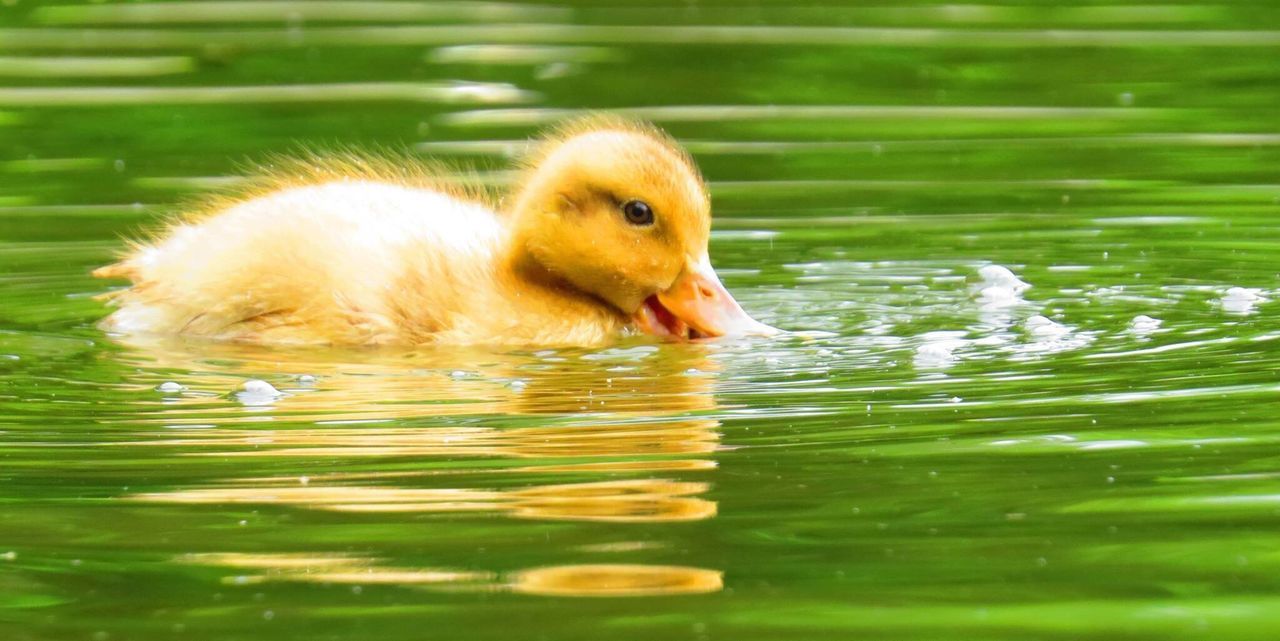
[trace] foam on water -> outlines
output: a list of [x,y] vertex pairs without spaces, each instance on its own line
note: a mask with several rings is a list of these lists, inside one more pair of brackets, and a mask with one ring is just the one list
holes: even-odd
[[1042,315],[1035,315],[1025,321],[1024,328],[1031,336],[1039,338],[1058,338],[1066,335],[1070,333],[1070,329]]
[[964,347],[970,342],[963,338],[964,332],[939,331],[926,334],[921,337],[925,342],[916,348],[913,363],[916,367],[924,369],[939,369],[949,367],[960,360],[955,351]]
[[1157,318],[1141,314],[1134,317],[1129,324],[1128,331],[1132,334],[1139,336],[1146,336],[1160,329],[1163,321]]
[[1239,315],[1247,315],[1253,313],[1255,306],[1267,301],[1261,290],[1256,288],[1230,287],[1221,297],[1218,302],[1222,309],[1227,313]]

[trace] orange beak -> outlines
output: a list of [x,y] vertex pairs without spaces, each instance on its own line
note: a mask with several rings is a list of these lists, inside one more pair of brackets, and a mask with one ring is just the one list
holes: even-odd
[[635,324],[644,332],[657,336],[688,340],[724,336],[771,336],[779,331],[753,319],[747,314],[724,287],[706,258],[696,264],[687,266],[668,289],[648,298],[633,317]]

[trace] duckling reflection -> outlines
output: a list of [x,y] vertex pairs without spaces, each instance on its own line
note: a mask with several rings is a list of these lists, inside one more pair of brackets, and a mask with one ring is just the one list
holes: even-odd
[[[194,397],[151,409],[146,418],[170,426],[212,425],[168,431],[158,439],[154,433],[129,445],[162,448],[184,457],[271,459],[306,473],[224,479],[209,486],[130,495],[132,501],[193,504],[260,504],[349,513],[490,512],[521,519],[633,522],[691,521],[714,517],[717,504],[702,497],[709,485],[653,476],[657,474],[703,473],[716,467],[710,456],[719,446],[718,421],[699,415],[716,408],[710,375],[717,368],[702,345],[635,345],[595,351],[574,350],[515,353],[437,349],[408,355],[374,352],[353,366],[338,352],[289,352],[245,345],[201,344],[198,355],[168,341],[136,348],[124,357],[144,366],[143,384],[151,388],[160,371],[182,371],[183,386],[209,390],[252,377],[281,378],[287,372],[306,372],[316,380],[312,388],[286,391],[266,413],[247,417],[228,414],[229,400]],[[425,469],[412,467],[419,459],[432,461]],[[468,482],[441,483],[450,477],[466,478]],[[509,459],[511,464],[494,464],[493,459]]]
[[185,555],[176,560],[182,563],[256,572],[223,577],[223,583],[230,585],[253,585],[269,582],[408,586],[461,591],[508,591],[530,595],[608,597],[681,595],[716,592],[723,588],[722,572],[697,567],[624,564],[582,564],[540,567],[517,571],[503,576],[496,573],[442,568],[401,568],[389,566],[375,558],[328,554],[261,554],[209,553]]
[[544,485],[509,490],[396,488],[329,484],[283,487],[277,483],[239,487],[217,487],[130,496],[135,501],[195,504],[274,504],[333,511],[367,513],[504,512],[514,517],[527,519],[625,522],[665,522],[701,520],[716,514],[716,503],[691,495],[706,492],[708,484],[654,479],[631,480]]
[[[327,426],[349,422],[401,421],[454,416],[592,414],[642,418],[715,409],[710,376],[719,369],[704,345],[664,345],[638,344],[599,350],[566,349],[531,352],[507,352],[473,348],[433,348],[417,351],[286,349],[149,336],[130,336],[120,341],[126,349],[116,358],[138,370],[133,382],[140,390],[161,388],[154,405],[144,403],[128,421],[158,422],[172,426],[263,422],[309,422]],[[236,393],[248,382],[261,378],[283,392],[265,403],[244,403]],[[160,386],[177,382],[169,394]],[[234,404],[222,402],[225,398],[240,401]]]

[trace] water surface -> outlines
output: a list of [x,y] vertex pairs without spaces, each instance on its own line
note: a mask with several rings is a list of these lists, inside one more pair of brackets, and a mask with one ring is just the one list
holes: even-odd
[[[0,9],[0,634],[18,640],[550,638],[679,639],[1255,639],[1280,625],[1278,366],[1276,241],[1280,241],[1280,9],[1272,3],[990,5],[686,2],[670,3],[264,2],[94,3],[18,1]],[[679,345],[630,340],[604,349],[293,350],[105,335],[93,326],[106,310],[93,297],[116,286],[87,276],[137,234],[202,193],[235,183],[238,167],[301,144],[398,148],[476,168],[495,185],[536,130],[584,110],[615,110],[656,121],[689,145],[714,194],[713,256],[726,283],[757,318],[797,332],[779,339]]]

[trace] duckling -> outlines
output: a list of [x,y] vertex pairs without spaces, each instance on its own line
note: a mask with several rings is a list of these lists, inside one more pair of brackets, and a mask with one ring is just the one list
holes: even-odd
[[709,260],[710,201],[705,184],[691,158],[667,135],[649,124],[597,117],[569,124],[549,134],[526,160],[523,176],[503,199],[493,202],[477,192],[452,186],[429,169],[347,159],[276,181],[257,195],[213,203],[207,213],[172,224],[152,241],[136,243],[121,261],[94,271],[96,277],[130,279],[132,286],[107,295],[115,310],[100,326],[110,332],[180,334],[253,343],[357,345],[420,344],[601,345],[635,330],[673,341],[736,335],[771,335],[777,330],[751,319],[722,285]]

